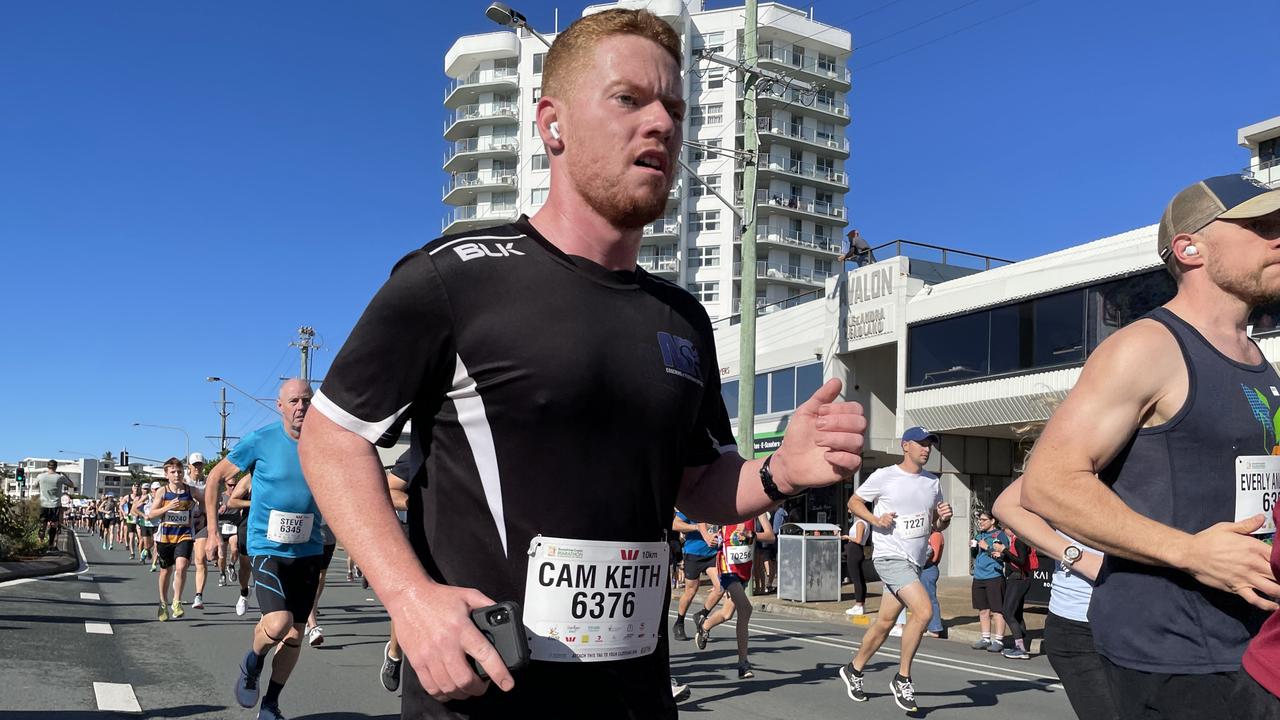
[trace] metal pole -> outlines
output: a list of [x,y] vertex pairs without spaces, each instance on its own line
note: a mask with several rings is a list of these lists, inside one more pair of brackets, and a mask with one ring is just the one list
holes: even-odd
[[220,438],[220,450],[224,455],[227,451],[227,437],[226,430],[228,413],[226,409],[227,404],[226,395],[226,388],[225,385],[220,388],[220,417],[221,421]]
[[[738,448],[741,455],[749,460],[754,458],[754,405],[756,350],[755,344],[756,320],[756,247],[757,215],[756,208],[757,162],[749,159],[744,167],[743,180],[743,204],[746,217],[741,239],[742,268],[740,286],[740,363],[738,403]],[[756,120],[758,76],[749,71],[744,78],[743,120],[744,150],[754,158],[758,147],[758,124]],[[757,0],[745,0],[745,25],[743,41],[745,45],[744,62],[750,69],[758,62],[757,31]]]

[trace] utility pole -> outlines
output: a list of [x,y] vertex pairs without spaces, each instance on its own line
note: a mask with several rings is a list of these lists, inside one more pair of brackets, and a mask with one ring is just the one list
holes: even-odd
[[228,404],[235,404],[227,402],[226,395],[226,386],[220,387],[220,399],[216,404],[220,407],[218,412],[221,421],[220,438],[220,448],[224,456],[227,451],[227,419],[229,415],[227,408]]
[[[749,460],[754,458],[755,373],[756,359],[756,265],[757,261],[756,240],[757,226],[756,187],[757,183],[758,147],[757,97],[760,79],[756,73],[747,71],[744,75],[743,117],[744,149],[751,159],[745,163],[743,175],[743,206],[745,215],[741,238],[740,333],[738,412],[738,447],[740,455]],[[743,42],[745,46],[744,63],[749,68],[754,68],[758,61],[757,27],[758,23],[758,0],[745,0],[745,24]]]
[[299,347],[301,356],[301,371],[300,378],[306,382],[310,383],[310,359],[311,351],[319,348],[321,346],[314,342],[315,331],[313,327],[309,326],[303,326],[298,329],[299,339],[290,343],[290,347]]

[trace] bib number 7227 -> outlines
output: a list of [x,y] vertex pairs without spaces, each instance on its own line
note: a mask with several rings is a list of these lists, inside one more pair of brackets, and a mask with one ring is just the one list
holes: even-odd
[[635,592],[595,592],[589,593],[582,591],[574,594],[572,601],[571,614],[576,619],[583,619],[589,617],[593,619],[600,619],[606,616],[611,619],[618,617],[619,604],[621,607],[621,617],[630,618],[635,612]]

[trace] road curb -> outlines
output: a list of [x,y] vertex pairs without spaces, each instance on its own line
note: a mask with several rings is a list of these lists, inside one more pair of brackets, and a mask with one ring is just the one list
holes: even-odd
[[80,567],[81,561],[71,531],[60,533],[59,554],[26,561],[12,561],[0,563],[0,583],[9,581],[42,577],[75,571]]

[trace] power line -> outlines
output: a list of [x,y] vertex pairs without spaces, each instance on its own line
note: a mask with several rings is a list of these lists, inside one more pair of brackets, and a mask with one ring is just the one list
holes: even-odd
[[862,50],[888,39],[898,36],[938,19],[980,2],[982,0],[969,0],[969,1],[955,7],[936,14],[914,24],[902,29],[868,42],[858,45],[856,49]]
[[1041,0],[1030,0],[1008,10],[963,27],[879,60],[860,67],[851,69],[851,73],[861,72],[867,69],[884,63],[928,46],[984,24],[995,20],[1035,4]]

